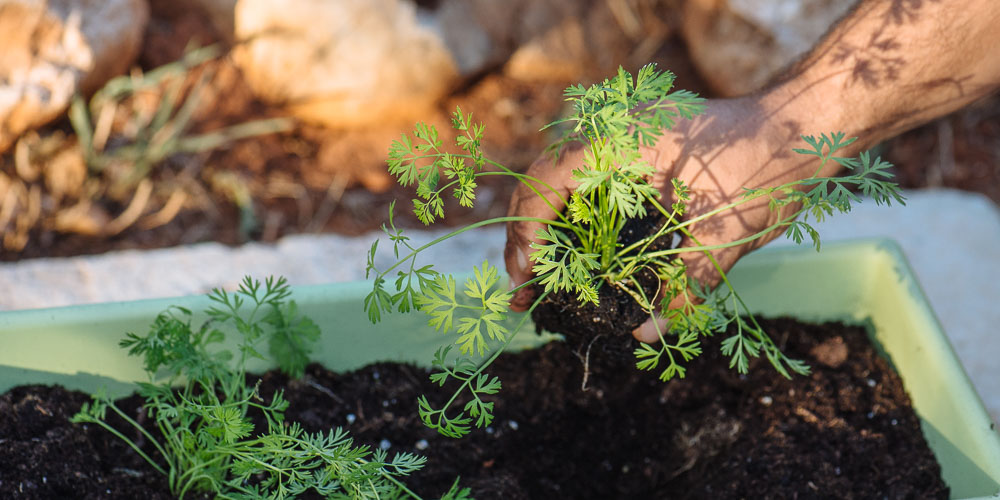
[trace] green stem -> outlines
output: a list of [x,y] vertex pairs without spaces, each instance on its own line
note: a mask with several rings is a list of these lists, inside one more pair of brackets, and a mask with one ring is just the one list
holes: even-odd
[[[645,253],[646,248],[661,237],[676,230],[673,224],[677,215],[676,209],[669,214],[665,214],[665,210],[660,206],[658,202],[654,202],[662,211],[667,219],[661,227],[653,235],[642,238],[624,248],[617,253],[615,257],[615,262],[620,264],[626,255],[633,251],[641,245],[642,247],[636,254],[645,258],[648,257]],[[623,269],[620,274],[625,275],[631,269],[623,265]],[[609,271],[614,269],[612,266]]]
[[[702,245],[698,244],[689,231],[684,226],[676,226],[674,230],[680,230],[687,236],[696,242],[696,246],[675,248],[674,249],[662,250],[650,253],[643,256],[645,258],[653,258],[662,257],[675,254],[700,251],[705,252],[742,245],[753,241],[781,227],[788,226],[797,216],[801,214],[801,209],[790,216],[782,219],[768,227],[754,234],[735,241],[713,245]],[[622,260],[627,261],[635,260],[636,257],[623,257]]]
[[512,222],[537,222],[571,230],[571,225],[569,224],[542,218],[535,217],[513,216],[503,216],[476,222],[450,232],[414,249],[408,254],[391,266],[377,275],[379,279],[383,278],[406,261],[410,260],[418,253],[443,241],[473,229],[493,224]]
[[780,192],[800,186],[806,186],[818,184],[824,182],[851,183],[857,183],[861,182],[861,175],[855,174],[856,175],[841,178],[831,177],[810,177],[805,179],[789,182],[776,187],[763,189],[759,191],[754,195],[748,197],[746,196],[739,200],[717,208],[693,218],[687,220],[675,227],[677,228],[686,227],[725,211],[736,207],[748,202],[764,196],[769,196],[776,192]]
[[541,281],[543,277],[536,276],[531,279],[511,289],[509,293],[513,294],[522,289]]
[[569,226],[566,228],[576,233],[579,238],[583,239],[584,233],[578,225],[570,223],[561,210],[557,210],[551,202],[535,187],[533,183],[538,183],[555,195],[564,206],[568,206],[569,202],[560,192],[549,184],[535,177],[516,172],[501,164],[489,159],[484,159],[486,162],[502,170],[502,172],[482,172],[476,175],[507,175],[512,176],[530,189],[533,193],[544,201],[558,218],[563,222]]
[[401,490],[412,498],[419,500],[423,500],[422,497],[417,494],[411,490],[401,481],[397,479],[392,475],[380,470],[380,474],[387,480],[393,483]]
[[[494,351],[491,355],[478,366],[477,370],[465,378],[463,382],[439,411],[442,416],[449,407],[450,407],[462,392],[469,388],[472,382],[505,351],[513,339],[518,334],[526,320],[529,319],[533,311],[542,300],[547,296],[549,292],[544,292],[533,302],[529,309],[525,312],[515,328],[500,347]],[[454,372],[449,371],[454,377]]]
[[[569,204],[559,191],[547,183],[538,178],[514,171],[507,167],[495,161],[482,157],[483,161],[501,170],[501,172],[480,172],[475,174],[475,176],[486,175],[508,175],[516,178],[521,182],[529,187],[539,196],[544,198],[540,193],[529,181],[540,185],[557,196],[564,205]],[[436,154],[420,155],[412,155],[407,158],[413,160],[424,159],[436,159],[443,155],[441,152]],[[474,156],[467,154],[454,154],[453,157],[475,160]],[[561,213],[561,212],[552,208],[554,212]]]
[[[734,298],[744,310],[749,313],[749,309],[743,299],[736,291],[734,287],[729,280],[728,275],[723,269],[721,265],[710,251],[705,250],[704,252],[709,259],[713,266],[719,274],[720,278],[732,294]],[[685,230],[686,235],[695,243],[700,246],[698,239]],[[754,316],[750,315],[753,322],[756,327],[760,328]]]
[[[578,226],[573,224],[567,219],[562,210],[558,210],[547,197],[543,196],[541,193],[531,182],[536,182],[542,185],[556,195],[564,206],[569,202],[556,190],[546,183],[534,177],[511,171],[502,165],[496,164],[506,170],[502,172],[482,172],[474,174],[474,177],[489,176],[512,176],[516,178],[523,184],[533,191],[538,198],[542,199],[553,213],[565,226],[560,226],[575,232],[578,236],[582,236],[582,231]],[[434,194],[439,197],[447,189],[459,183],[457,179],[449,182],[438,189]]]
[[[92,422],[95,423],[123,441],[134,450],[155,469],[164,476],[168,475],[166,470],[159,466],[155,461],[139,448],[139,446],[130,439],[116,429],[107,424],[102,420],[93,418]],[[163,450],[141,426],[136,423],[112,404],[108,404],[116,413],[136,428],[152,442],[162,454],[166,455]]]
[[[764,333],[763,329],[759,324],[755,316],[751,313],[749,308],[745,302],[735,289],[729,280],[727,274],[711,252],[704,251],[717,271],[733,297],[734,303],[738,303],[737,309],[742,308],[747,314],[755,328],[752,332],[757,339],[759,341],[766,345],[765,347],[769,349],[774,349],[774,345],[773,340]],[[694,236],[688,233],[688,237],[697,244],[701,245]],[[737,325],[742,332],[742,324],[737,320]],[[786,357],[779,352],[782,359]],[[739,314],[738,310],[733,313]],[[790,376],[785,375],[787,379]],[[796,216],[801,210],[795,214]]]

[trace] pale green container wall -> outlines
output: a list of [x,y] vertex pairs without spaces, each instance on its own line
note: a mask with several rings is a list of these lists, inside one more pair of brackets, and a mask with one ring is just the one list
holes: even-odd
[[[943,473],[955,499],[994,496],[1000,491],[1000,439],[933,315],[898,247],[886,239],[826,245],[820,254],[804,249],[765,249],[743,259],[730,276],[752,309],[766,316],[790,315],[805,320],[838,320],[873,324],[877,341],[901,375],[922,420],[924,432],[943,467]],[[125,331],[145,332],[152,318],[169,305],[180,305],[199,312],[210,303],[204,296],[0,313],[0,392],[25,383],[61,384],[71,388],[93,391],[102,386],[122,395],[131,389],[127,382],[144,377],[137,359],[129,359],[117,345]],[[293,297],[303,311],[322,327],[325,339],[313,357],[335,371],[356,368],[375,360],[427,362],[440,343],[441,335],[430,330],[421,314],[392,315],[374,327],[362,311],[361,300],[371,286],[365,282],[296,288]],[[540,343],[529,321],[517,338],[520,347]]]
[[[16,385],[32,383],[60,384],[70,388],[91,391],[106,385],[115,394],[128,394],[133,388],[127,382],[146,378],[138,358],[131,358],[117,345],[126,332],[145,333],[155,316],[170,306],[180,306],[195,312],[192,323],[197,328],[207,318],[199,312],[215,304],[203,296],[194,296],[77,306],[60,308],[0,312],[0,393]],[[322,328],[323,338],[311,357],[333,370],[343,371],[361,367],[375,360],[400,361],[428,364],[435,351],[442,343],[443,335],[427,326],[426,316],[419,314],[389,314],[378,324],[372,325],[362,307],[362,299],[371,289],[370,283],[355,282],[330,285],[296,287],[292,296],[302,313],[311,318]],[[517,348],[537,345],[551,336],[540,337],[531,332],[519,336],[512,345]],[[513,327],[522,316],[518,315],[507,320]],[[267,369],[266,364],[251,365],[251,369]],[[534,327],[527,321],[523,331]]]

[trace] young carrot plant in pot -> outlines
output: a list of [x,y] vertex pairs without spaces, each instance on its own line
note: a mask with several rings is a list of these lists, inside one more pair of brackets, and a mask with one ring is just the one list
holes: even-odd
[[[217,289],[208,296],[216,305],[205,312],[210,319],[199,327],[192,325],[192,311],[177,306],[158,314],[146,335],[128,334],[119,345],[142,359],[149,380],[138,384],[148,417],[156,426],[150,431],[118,407],[111,397],[100,392],[71,419],[76,423],[97,425],[123,440],[153,468],[168,478],[169,490],[180,498],[206,491],[220,498],[292,498],[310,491],[332,498],[420,498],[406,487],[401,479],[424,466],[426,458],[409,453],[398,453],[391,457],[385,450],[355,444],[346,430],[339,428],[314,433],[306,432],[299,424],[286,422],[284,416],[289,403],[279,390],[268,402],[259,394],[258,385],[248,385],[247,364],[251,359],[272,359],[284,373],[295,378],[303,374],[312,345],[321,334],[316,324],[299,313],[285,279],[268,279],[263,283],[246,277],[235,294]],[[133,429],[116,429],[107,416],[109,410]],[[466,498],[467,490],[459,490],[457,481],[444,498]],[[225,348],[226,334],[236,332],[236,350]],[[265,430],[255,428],[253,417],[264,422]]]
[[[734,326],[735,333],[722,342],[722,351],[741,374],[748,370],[750,358],[764,356],[783,376],[810,371],[804,363],[786,356],[753,316],[709,251],[744,244],[782,230],[798,243],[810,238],[818,250],[820,237],[809,221],[818,221],[835,212],[847,212],[858,198],[853,187],[880,203],[903,202],[888,172],[889,164],[864,152],[854,159],[837,156],[839,150],[854,141],[839,133],[802,137],[806,145],[795,152],[817,157],[819,166],[811,177],[773,187],[746,190],[741,199],[701,215],[686,217],[690,193],[683,181],[674,178],[670,185],[675,202],[664,207],[660,191],[649,183],[654,168],[642,158],[641,148],[653,146],[666,129],[703,111],[702,99],[689,91],[673,90],[674,76],[647,64],[633,76],[621,68],[614,77],[592,86],[572,85],[564,94],[574,113],[547,126],[564,125],[566,131],[549,149],[554,156],[573,141],[584,150],[584,161],[572,174],[577,186],[567,197],[541,180],[510,169],[485,157],[481,147],[484,129],[458,108],[453,114],[454,149],[447,148],[435,127],[420,123],[389,148],[388,169],[403,186],[417,186],[412,210],[428,226],[444,216],[443,196],[454,195],[464,207],[474,206],[478,178],[495,175],[510,176],[525,185],[553,208],[553,220],[512,216],[494,218],[463,227],[421,246],[414,245],[394,223],[392,206],[385,230],[392,244],[395,263],[382,269],[376,265],[377,241],[371,247],[367,269],[374,285],[364,304],[370,319],[377,322],[385,312],[423,310],[438,331],[457,334],[458,355],[449,344],[436,351],[431,379],[438,384],[457,383],[450,399],[436,407],[424,396],[417,403],[423,423],[455,438],[492,422],[493,403],[486,398],[500,391],[501,382],[485,371],[521,328],[505,326],[513,291],[501,287],[499,270],[487,261],[475,268],[472,276],[459,286],[455,277],[418,263],[419,253],[452,236],[485,225],[521,221],[544,222],[530,256],[535,277],[519,287],[537,287],[539,292],[528,310],[538,326],[571,338],[579,335],[619,337],[631,342],[631,330],[650,317],[661,315],[669,326],[659,332],[659,345],[638,344],[633,351],[638,369],[657,371],[662,380],[685,376],[684,363],[701,354],[701,338]],[[762,198],[776,214],[774,223],[750,237],[723,245],[705,246],[694,239],[689,227]],[[713,291],[696,282],[676,257],[677,253],[705,252],[723,280]],[[849,169],[843,177],[819,177],[822,167],[831,160]],[[681,236],[696,242],[694,247],[674,248]],[[549,199],[557,199],[567,209],[558,211]]]

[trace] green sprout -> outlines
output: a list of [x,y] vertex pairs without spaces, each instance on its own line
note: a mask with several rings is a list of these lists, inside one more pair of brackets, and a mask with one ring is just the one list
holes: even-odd
[[[171,492],[181,498],[196,492],[211,492],[219,498],[294,498],[311,490],[328,498],[372,499],[387,498],[421,498],[405,486],[401,479],[422,468],[427,458],[409,453],[398,453],[390,457],[387,451],[354,444],[347,431],[339,427],[326,432],[308,433],[297,423],[286,422],[284,414],[289,405],[279,390],[268,402],[261,397],[257,385],[247,385],[246,363],[252,359],[272,359],[284,373],[295,378],[303,374],[312,345],[321,333],[310,319],[300,315],[285,278],[257,281],[247,277],[234,294],[217,288],[208,297],[216,305],[205,312],[210,319],[198,328],[192,326],[192,311],[174,306],[158,315],[146,335],[128,334],[119,344],[141,358],[150,381],[137,384],[158,434],[148,431],[117,406],[105,392],[99,392],[72,418],[72,422],[96,424],[124,441],[158,472],[166,476]],[[160,457],[157,461],[123,432],[107,423],[108,409],[131,425]],[[459,488],[457,480],[442,499],[468,499],[468,490]],[[263,415],[267,430],[260,432],[250,419],[250,410]],[[236,351],[222,347],[228,332],[238,333]]]
[[[758,323],[710,251],[744,244],[782,230],[797,243],[809,238],[819,250],[819,232],[810,224],[836,212],[847,213],[858,199],[852,187],[880,203],[903,202],[896,184],[890,182],[889,163],[865,153],[851,159],[835,155],[854,140],[837,133],[801,137],[809,147],[793,151],[818,157],[821,165],[811,177],[763,189],[746,189],[741,199],[706,213],[684,219],[690,199],[689,187],[679,179],[671,180],[675,203],[665,208],[660,202],[660,192],[648,182],[655,169],[641,158],[640,147],[654,145],[663,131],[704,111],[703,99],[688,91],[673,90],[674,76],[647,64],[634,77],[621,67],[614,77],[588,87],[573,85],[564,94],[574,113],[545,127],[560,125],[567,129],[548,150],[556,155],[569,142],[583,143],[584,163],[571,174],[578,185],[568,198],[536,177],[516,172],[485,157],[481,147],[484,129],[458,107],[451,118],[458,152],[449,152],[435,127],[420,123],[389,148],[388,168],[402,186],[415,186],[414,213],[427,226],[444,216],[443,196],[452,195],[465,207],[474,206],[478,178],[496,175],[513,177],[549,204],[554,220],[507,215],[464,226],[421,246],[414,246],[394,222],[392,205],[384,230],[392,243],[396,263],[382,270],[374,264],[379,241],[372,244],[366,270],[374,285],[364,304],[373,323],[394,309],[404,313],[418,308],[430,316],[430,324],[438,331],[454,334],[460,356],[449,362],[451,346],[443,347],[434,355],[432,381],[442,386],[450,380],[459,384],[443,407],[434,408],[424,396],[418,402],[418,413],[425,424],[448,436],[459,437],[492,421],[493,403],[483,399],[499,392],[502,383],[484,371],[509,344],[529,313],[551,292],[572,292],[581,304],[598,303],[598,287],[609,283],[628,293],[650,317],[665,317],[668,328],[659,332],[660,345],[641,344],[634,352],[639,370],[658,370],[662,381],[687,375],[684,364],[702,353],[701,338],[734,326],[735,333],[722,341],[722,353],[730,358],[730,367],[746,374],[751,359],[763,356],[785,377],[810,372],[805,362],[787,357]],[[511,291],[498,287],[498,268],[485,261],[460,288],[453,276],[437,272],[432,265],[417,266],[417,255],[437,243],[474,228],[516,221],[533,221],[547,224],[532,245],[533,279]],[[721,245],[701,245],[688,230],[694,224],[763,198],[778,215],[776,222],[752,236]],[[723,278],[713,291],[694,280],[675,256],[683,252],[704,252]],[[542,291],[514,329],[505,326],[511,295],[522,287],[539,286]],[[663,218],[655,232],[627,245],[618,240],[627,221],[645,217],[651,209]],[[649,298],[634,277],[651,270],[666,292]],[[688,237],[696,246],[664,249],[652,248],[651,242],[674,236]],[[848,176],[819,178],[818,174],[830,160],[848,168]],[[560,200],[567,210],[556,210],[548,195]],[[387,279],[395,272],[394,288],[387,288]],[[469,402],[455,410],[463,393]],[[680,307],[669,307],[678,298]]]

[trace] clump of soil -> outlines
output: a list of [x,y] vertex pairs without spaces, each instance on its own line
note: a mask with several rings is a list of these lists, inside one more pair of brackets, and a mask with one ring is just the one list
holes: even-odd
[[[788,339],[783,350],[812,364],[813,374],[784,379],[765,363],[757,362],[746,377],[732,372],[718,350],[718,338],[710,339],[703,355],[691,363],[687,378],[664,383],[624,362],[593,367],[588,391],[580,389],[584,369],[563,343],[552,343],[540,349],[502,356],[489,372],[502,378],[503,388],[496,400],[496,421],[460,440],[441,437],[418,422],[415,399],[422,393],[439,400],[448,395],[427,380],[428,370],[408,365],[381,363],[348,374],[335,374],[313,364],[303,379],[291,381],[277,373],[264,374],[262,386],[265,397],[282,388],[291,404],[285,421],[300,421],[309,432],[344,426],[360,443],[426,455],[428,466],[407,479],[413,490],[427,498],[442,494],[458,475],[477,499],[574,498],[948,498],[948,489],[940,477],[940,469],[926,443],[900,379],[875,352],[863,329],[834,324],[814,326],[776,319],[763,325],[778,339]],[[7,498],[166,498],[165,481],[115,438],[93,426],[74,426],[67,420],[87,398],[79,393],[44,387],[18,388],[0,397],[0,488]],[[129,415],[142,415],[137,397],[122,402]]]
[[[586,356],[596,348],[600,351],[616,357],[630,357],[636,343],[631,332],[650,317],[648,312],[624,289],[631,284],[613,284],[603,280],[598,280],[598,304],[581,303],[573,291],[560,291],[551,293],[539,302],[532,313],[532,318],[538,331],[545,330],[563,335],[568,343],[580,354]],[[651,207],[647,205],[647,216],[628,220],[619,235],[620,244],[626,246],[654,233],[663,225],[665,218]],[[636,273],[632,278],[648,298],[657,297],[661,283],[652,270],[645,269]],[[671,237],[667,235],[656,239],[646,249],[646,253],[671,248]],[[535,296],[540,296],[543,290],[541,286],[535,285]],[[574,244],[580,243],[575,235],[569,235]]]

